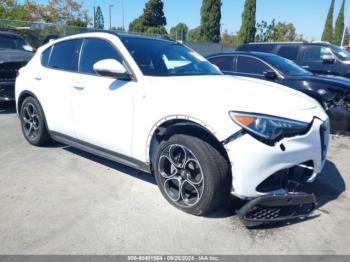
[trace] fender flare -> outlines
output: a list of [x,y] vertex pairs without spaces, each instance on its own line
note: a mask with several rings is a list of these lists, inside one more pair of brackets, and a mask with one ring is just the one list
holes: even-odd
[[149,132],[147,139],[146,146],[145,154],[146,158],[146,162],[150,163],[150,154],[152,138],[153,138],[155,133],[157,129],[167,122],[174,120],[183,120],[192,122],[197,125],[201,128],[205,130],[218,140],[220,142],[224,140],[226,138],[221,137],[218,132],[214,131],[216,130],[206,123],[194,117],[186,115],[171,115],[164,117],[157,121],[153,126]]

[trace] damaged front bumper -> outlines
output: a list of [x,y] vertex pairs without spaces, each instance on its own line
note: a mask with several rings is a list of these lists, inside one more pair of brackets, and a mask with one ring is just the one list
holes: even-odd
[[289,180],[296,181],[302,184],[306,182],[312,182],[321,171],[325,163],[328,146],[329,136],[329,123],[328,119],[322,120],[315,118],[307,134],[284,139],[272,146],[267,145],[257,140],[248,134],[237,137],[225,145],[232,168],[232,195],[242,199],[249,200],[267,195],[276,194],[284,194],[289,192],[287,185]]
[[236,212],[247,227],[251,227],[267,223],[271,223],[309,216],[316,207],[316,199],[314,195],[300,192],[303,184],[314,181],[317,175],[321,172],[326,161],[326,157],[328,148],[330,127],[328,118],[323,120],[315,118],[312,123],[310,129],[306,134],[284,139],[277,143],[273,146],[269,146],[255,139],[248,134],[241,135],[236,137],[226,145],[226,147],[232,168],[232,189],[231,194],[241,199],[250,201]]
[[267,195],[259,197],[250,201],[240,209],[237,212],[237,214],[243,223],[247,227],[254,227],[259,226],[264,224],[273,223],[300,218],[304,218],[308,216],[315,210],[316,206],[316,199],[314,195],[301,192],[296,193],[289,193],[281,195]]

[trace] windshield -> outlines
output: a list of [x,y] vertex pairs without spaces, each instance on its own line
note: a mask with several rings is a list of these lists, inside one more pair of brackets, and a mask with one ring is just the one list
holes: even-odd
[[265,60],[278,70],[285,75],[292,76],[308,76],[313,74],[302,68],[293,62],[289,60],[282,57],[276,56],[267,56],[266,55]]
[[32,50],[31,46],[28,45],[25,40],[19,37],[15,37],[3,35],[0,35],[0,49],[14,49],[28,51],[32,51]]
[[334,45],[332,45],[332,48],[331,48],[334,53],[337,57],[338,58],[343,61],[350,61],[350,53],[347,51],[346,50]]
[[122,37],[122,41],[138,65],[143,74],[149,76],[178,76],[201,75],[222,75],[221,71],[219,70],[199,54],[184,46],[176,42],[152,39]]

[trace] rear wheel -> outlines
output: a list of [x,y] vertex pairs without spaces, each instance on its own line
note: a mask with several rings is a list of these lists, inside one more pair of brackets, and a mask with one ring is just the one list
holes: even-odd
[[205,141],[197,137],[179,134],[171,137],[166,141],[162,142],[159,147],[154,165],[155,169],[155,175],[158,186],[163,195],[170,204],[188,213],[196,215],[203,215],[217,208],[224,200],[228,198],[231,186],[231,176],[229,166],[224,157],[211,145]]
[[35,98],[31,97],[27,97],[23,102],[21,106],[20,112],[20,116],[22,131],[27,141],[31,144],[37,146],[44,146],[50,142],[50,137],[46,126],[46,122],[45,118],[44,113],[40,104]]

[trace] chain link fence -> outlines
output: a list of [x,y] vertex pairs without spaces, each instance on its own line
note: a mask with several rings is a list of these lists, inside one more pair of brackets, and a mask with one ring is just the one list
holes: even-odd
[[[70,26],[65,25],[62,23],[55,23],[33,22],[13,20],[0,20],[0,28],[5,29],[9,29],[14,30],[24,37],[30,45],[37,49],[40,45],[41,46],[46,37],[50,35],[54,35],[60,37],[68,36],[73,34],[96,31],[98,29]],[[216,53],[233,51],[235,48],[231,46],[227,46],[223,44],[217,43],[193,42],[186,41],[185,44],[205,56]],[[155,35],[136,32],[127,33],[132,34],[145,35],[160,38],[166,38],[170,39],[170,35]]]

